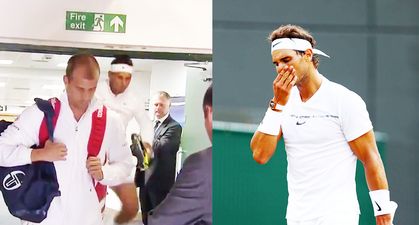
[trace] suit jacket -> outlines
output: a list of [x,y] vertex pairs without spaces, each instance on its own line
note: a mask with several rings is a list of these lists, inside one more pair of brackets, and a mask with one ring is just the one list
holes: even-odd
[[169,115],[155,132],[154,136],[153,145],[154,158],[152,159],[150,167],[145,173],[145,185],[147,191],[151,197],[153,207],[161,202],[170,190],[173,185],[175,179],[176,161],[176,154],[179,148],[182,130],[182,126]]
[[152,211],[150,213],[148,220],[149,225],[212,225],[212,147],[193,154],[187,158],[181,171],[172,189],[163,202]]

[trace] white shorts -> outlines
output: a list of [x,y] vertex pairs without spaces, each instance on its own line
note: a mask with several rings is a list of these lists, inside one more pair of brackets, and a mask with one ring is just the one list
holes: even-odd
[[331,214],[320,217],[315,219],[309,220],[298,221],[292,220],[287,220],[287,225],[358,225],[359,221],[359,216],[358,214],[338,213],[333,213],[335,214]]

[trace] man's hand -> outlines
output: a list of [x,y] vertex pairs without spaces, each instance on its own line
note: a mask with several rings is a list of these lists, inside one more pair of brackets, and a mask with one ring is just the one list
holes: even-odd
[[88,170],[88,172],[95,180],[100,181],[104,178],[103,177],[102,165],[100,161],[100,159],[101,158],[89,156],[86,163],[86,167]]
[[276,78],[273,82],[273,90],[274,96],[273,100],[274,102],[284,106],[288,102],[289,96],[291,92],[291,88],[295,85],[297,80],[297,76],[295,74],[296,70],[292,67],[294,66],[289,66],[287,65],[279,70]]
[[148,143],[143,143],[144,147],[144,156],[143,167],[144,169],[148,169],[150,165],[151,161],[154,156],[152,148],[150,144]]
[[145,142],[143,142],[144,150],[147,154],[152,155],[153,155],[152,148],[152,147],[149,143]]
[[64,144],[51,142],[52,141],[48,140],[45,143],[44,148],[38,149],[33,149],[31,153],[31,158],[32,162],[41,161],[46,161],[50,162],[57,161],[61,161],[66,160],[67,152],[66,146]]
[[394,224],[392,222],[391,214],[386,214],[384,215],[376,216],[376,225],[390,225]]

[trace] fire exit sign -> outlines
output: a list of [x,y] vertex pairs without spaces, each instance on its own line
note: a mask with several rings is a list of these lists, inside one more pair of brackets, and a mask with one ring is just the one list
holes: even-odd
[[66,30],[90,31],[97,32],[126,33],[126,15],[120,14],[99,13],[93,12],[88,12],[66,11]]
[[7,105],[0,105],[0,112],[5,112],[9,110],[6,108],[8,108]]

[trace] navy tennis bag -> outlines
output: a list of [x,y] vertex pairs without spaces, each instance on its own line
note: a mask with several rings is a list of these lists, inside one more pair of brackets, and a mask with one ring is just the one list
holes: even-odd
[[[33,162],[35,163],[20,166],[10,167],[0,167],[0,188],[5,202],[11,214],[23,220],[38,223],[42,222],[47,216],[47,212],[54,197],[60,196],[59,186],[54,165],[52,162]],[[47,139],[53,140],[53,134],[60,108],[60,103],[58,99],[51,99],[48,101],[37,98],[34,100],[39,109],[44,112],[44,118],[41,124],[40,129],[39,141],[40,145],[34,148],[42,148]],[[10,122],[1,121],[0,133],[10,125]]]

